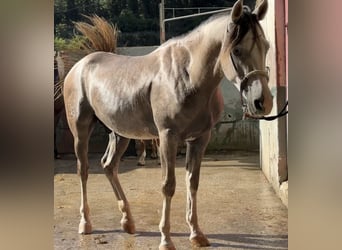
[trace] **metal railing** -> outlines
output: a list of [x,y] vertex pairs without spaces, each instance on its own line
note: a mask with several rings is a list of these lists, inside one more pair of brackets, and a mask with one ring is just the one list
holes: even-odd
[[[229,11],[233,8],[231,7],[227,8],[223,7],[203,7],[183,8],[165,8],[164,5],[164,0],[161,0],[161,3],[159,4],[160,28],[160,44],[164,43],[166,39],[165,38],[165,23],[171,21],[179,20],[188,18],[201,16],[214,14]],[[185,15],[176,17],[175,14],[175,10],[192,10],[198,10],[198,13],[196,14]],[[171,18],[166,18],[165,20],[165,10],[173,10],[173,17]],[[201,9],[205,10],[212,9],[220,9],[218,10],[202,12],[201,13]]]

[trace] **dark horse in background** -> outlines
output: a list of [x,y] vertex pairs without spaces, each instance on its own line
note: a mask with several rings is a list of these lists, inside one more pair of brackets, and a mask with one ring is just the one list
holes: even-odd
[[58,69],[57,56],[57,52],[54,57],[54,158],[59,160],[60,156],[57,149],[56,136],[56,131],[57,125],[61,117],[65,112],[64,102],[63,97],[61,94],[61,89],[59,88],[60,76]]

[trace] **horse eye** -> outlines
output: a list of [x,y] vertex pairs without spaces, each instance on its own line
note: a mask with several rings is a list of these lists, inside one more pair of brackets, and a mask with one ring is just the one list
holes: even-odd
[[241,49],[239,48],[234,48],[233,50],[233,54],[236,56],[241,56]]

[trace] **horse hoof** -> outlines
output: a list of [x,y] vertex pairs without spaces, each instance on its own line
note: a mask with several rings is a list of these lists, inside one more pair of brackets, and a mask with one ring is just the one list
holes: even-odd
[[122,228],[126,233],[133,234],[136,232],[134,222],[130,222],[126,220],[122,221],[121,220],[121,224]]
[[195,236],[190,238],[191,243],[195,246],[199,247],[203,247],[210,246],[210,244],[208,240],[204,234],[199,234]]
[[171,244],[164,244],[159,246],[159,250],[176,250],[175,245],[174,247],[173,243],[169,243]]
[[90,234],[92,231],[92,227],[90,222],[86,223],[88,222],[80,222],[79,227],[79,234]]
[[138,161],[137,166],[145,166],[145,163],[141,163],[139,162]]

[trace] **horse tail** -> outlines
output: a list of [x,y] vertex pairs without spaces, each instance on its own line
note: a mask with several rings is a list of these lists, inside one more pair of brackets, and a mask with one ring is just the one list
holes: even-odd
[[74,23],[77,30],[82,33],[82,34],[86,39],[82,41],[81,45],[83,49],[84,49],[90,53],[95,51],[99,51],[110,52],[115,53],[117,46],[118,30],[117,26],[96,15],[93,15],[92,17],[84,15],[90,22],[91,24],[84,22],[76,22]]
[[93,52],[98,51],[110,52],[115,53],[117,46],[118,30],[117,26],[96,15],[90,16],[82,15],[90,21],[90,23],[82,22],[74,22],[75,28],[82,34],[82,38],[80,44],[80,49],[76,49],[60,51],[56,53],[55,57],[59,77],[58,81],[54,83],[54,99],[55,101],[62,96],[62,91],[63,87],[64,79],[67,74],[74,65],[77,62],[85,56]]

